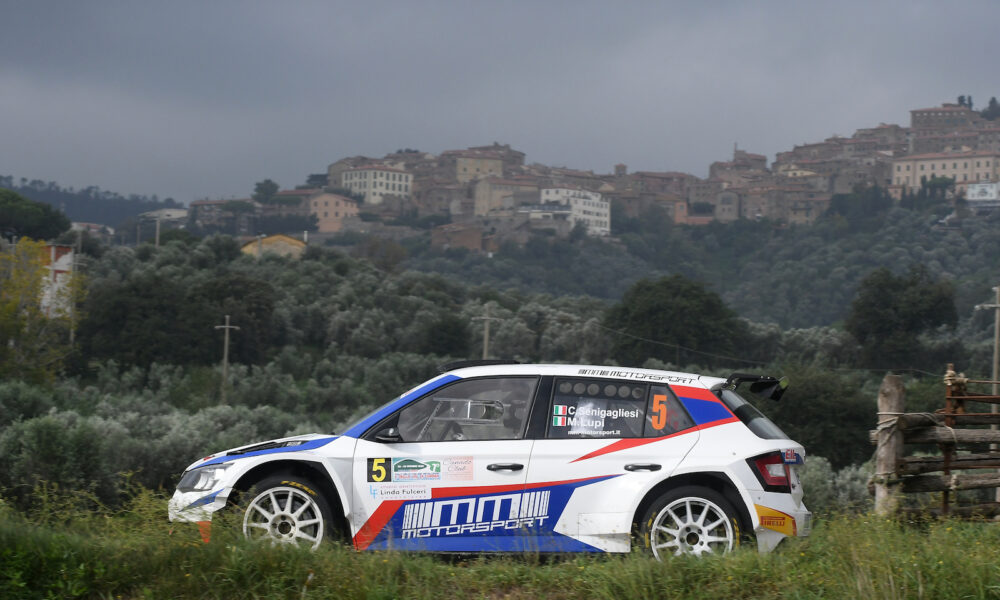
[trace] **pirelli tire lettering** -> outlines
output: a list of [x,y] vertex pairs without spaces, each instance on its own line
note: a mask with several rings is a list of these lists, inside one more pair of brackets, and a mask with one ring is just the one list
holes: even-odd
[[298,488],[314,497],[318,495],[316,491],[309,487],[297,481],[291,480],[282,480],[280,484]]

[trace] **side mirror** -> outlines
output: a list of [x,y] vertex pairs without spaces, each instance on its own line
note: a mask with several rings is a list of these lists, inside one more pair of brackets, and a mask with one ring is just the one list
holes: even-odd
[[393,427],[389,427],[378,431],[375,435],[375,441],[382,443],[397,443],[403,441],[397,428]]

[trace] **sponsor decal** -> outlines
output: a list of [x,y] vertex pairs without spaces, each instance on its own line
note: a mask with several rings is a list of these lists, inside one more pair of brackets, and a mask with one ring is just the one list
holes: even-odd
[[367,481],[371,483],[404,482],[411,481],[468,480],[473,480],[474,468],[474,459],[470,456],[439,459],[432,459],[420,460],[413,458],[367,458]]
[[441,480],[441,462],[437,460],[430,460],[422,461],[410,458],[396,458],[392,460],[392,481],[418,481]]
[[652,381],[684,384],[693,382],[694,378],[673,375],[651,374],[618,369],[593,369],[581,368],[578,373],[581,375],[624,378],[641,381]]
[[527,492],[516,492],[475,497],[442,499],[428,502],[407,503],[404,507],[400,535],[402,539],[479,534],[490,534],[497,531],[509,531],[532,527],[542,527],[549,518],[550,489]]
[[443,464],[443,471],[444,479],[448,480],[469,481],[473,480],[474,468],[474,459],[470,456],[464,457],[453,457],[444,459]]
[[780,511],[760,505],[755,504],[755,509],[757,513],[762,527],[790,536],[796,536],[796,525],[794,517]]
[[783,457],[783,462],[786,464],[803,464],[804,461],[801,455],[792,449],[785,449]]
[[553,530],[572,495],[577,488],[620,477],[616,474],[570,480],[543,482],[526,484],[448,487],[432,486],[430,500],[391,500],[380,503],[354,537],[354,544],[358,550],[401,549],[443,551],[522,550],[549,551],[578,551],[591,549]]
[[416,500],[431,499],[431,494],[430,487],[425,484],[417,483],[391,483],[379,485],[369,484],[369,493],[372,498],[378,501],[395,500]]

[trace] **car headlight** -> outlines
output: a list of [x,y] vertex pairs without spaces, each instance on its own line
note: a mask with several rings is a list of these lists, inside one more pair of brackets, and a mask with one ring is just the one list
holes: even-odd
[[182,492],[201,491],[206,491],[211,489],[221,480],[231,463],[215,465],[193,469],[185,473],[178,484],[177,489]]

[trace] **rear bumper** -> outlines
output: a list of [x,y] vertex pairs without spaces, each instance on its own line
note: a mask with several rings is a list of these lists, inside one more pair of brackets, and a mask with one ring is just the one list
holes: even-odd
[[773,549],[783,539],[787,537],[804,537],[810,534],[812,526],[812,513],[801,503],[796,504],[790,494],[770,493],[765,492],[755,495],[754,502],[754,533],[757,539],[758,551],[767,552]]

